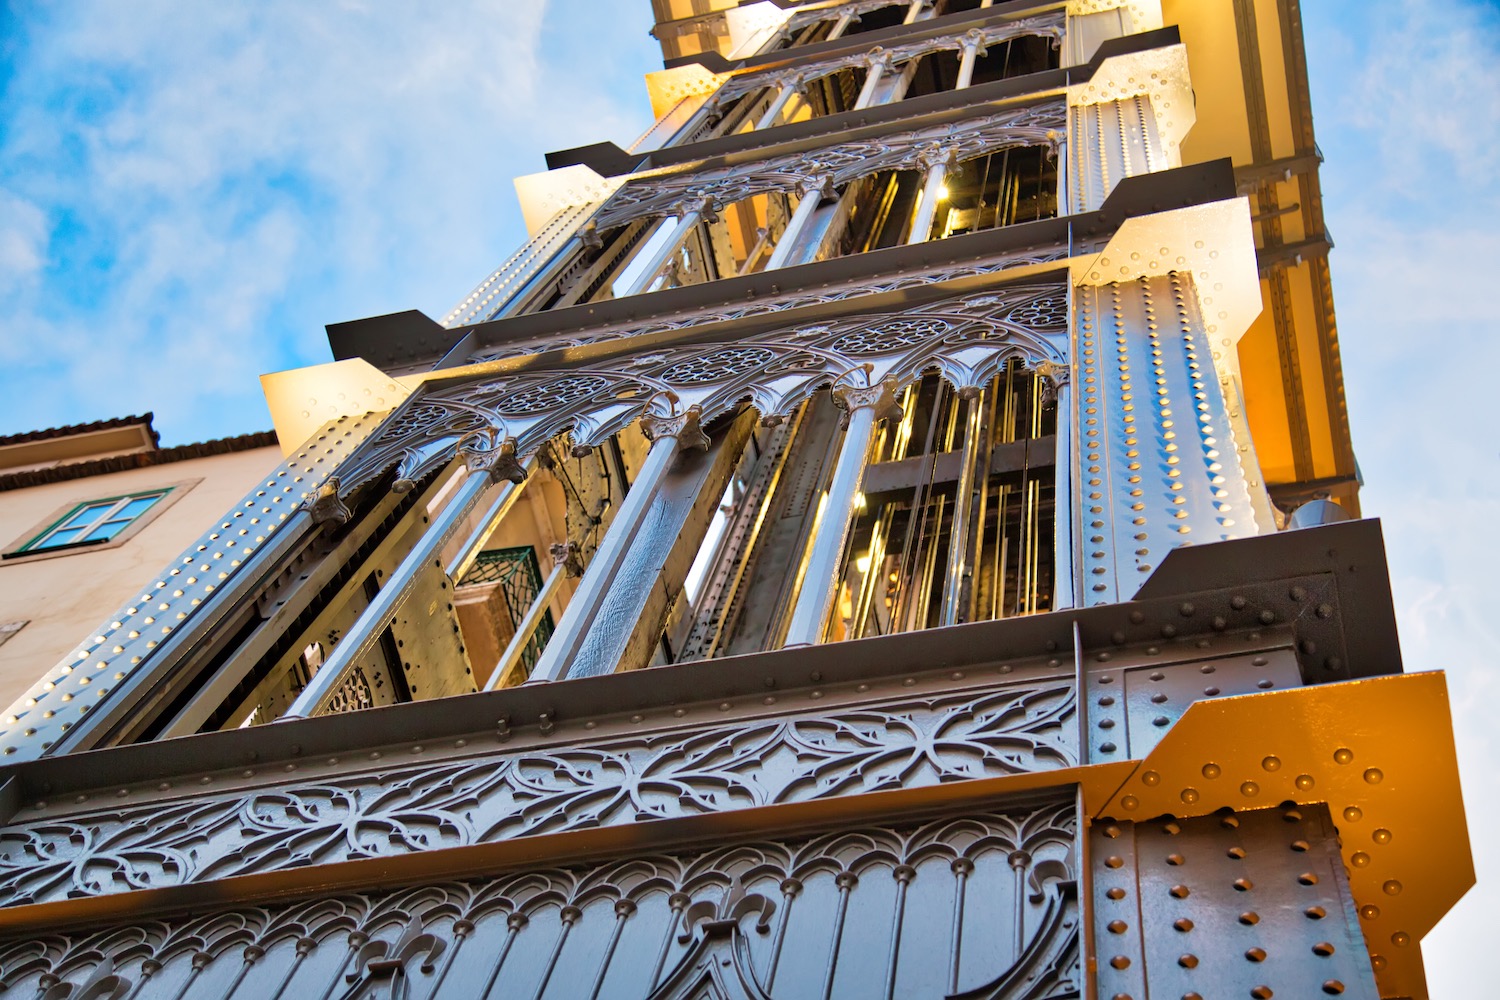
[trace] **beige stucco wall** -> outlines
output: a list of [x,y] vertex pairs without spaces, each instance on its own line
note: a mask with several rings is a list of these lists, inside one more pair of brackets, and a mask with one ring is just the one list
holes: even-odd
[[49,556],[0,561],[0,623],[29,618],[29,623],[0,647],[0,709],[12,703],[44,672],[76,650],[78,642],[90,635],[143,585],[150,582],[210,525],[237,504],[260,478],[273,470],[283,461],[278,447],[265,447],[0,493],[0,545],[7,549],[59,509],[77,502],[187,482],[171,506],[118,547],[87,548]]

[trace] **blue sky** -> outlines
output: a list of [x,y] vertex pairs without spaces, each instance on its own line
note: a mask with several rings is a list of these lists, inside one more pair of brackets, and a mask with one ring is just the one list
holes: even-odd
[[[323,324],[413,307],[439,318],[525,237],[510,179],[542,168],[545,151],[607,139],[627,144],[650,124],[641,74],[659,65],[646,0],[449,0],[441,4],[259,0],[255,4],[80,0],[64,4],[0,0],[0,434],[154,409],[165,443],[181,443],[269,427],[256,378],[263,372],[328,360]],[[1479,650],[1500,648],[1500,618],[1490,608],[1500,510],[1500,441],[1491,430],[1500,352],[1490,291],[1500,234],[1500,10],[1494,0],[1303,0],[1320,146],[1343,357],[1367,514],[1384,518],[1407,669],[1447,669],[1481,883],[1424,946],[1435,999],[1476,997],[1490,914],[1500,907],[1500,869],[1478,834],[1500,828],[1495,672],[1482,668]]]

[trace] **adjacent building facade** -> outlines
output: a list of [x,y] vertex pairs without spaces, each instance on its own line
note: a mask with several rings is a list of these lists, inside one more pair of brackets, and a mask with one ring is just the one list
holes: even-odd
[[0,588],[0,700],[9,705],[36,681],[39,665],[57,662],[73,653],[79,638],[98,625],[100,608],[112,608],[130,600],[138,586],[198,536],[203,525],[239,499],[280,456],[273,432],[162,448],[150,413],[0,437]]
[[335,362],[264,379],[284,458],[13,704],[0,731],[0,995],[21,997],[1050,998],[1425,997],[1419,940],[1473,881],[1442,674],[1403,673],[1378,523],[1358,520],[1297,0],[899,0],[653,0],[666,68],[647,79],[658,123],[628,150],[606,143],[548,155],[548,172],[516,181],[531,239],[440,322],[413,311],[330,326]]

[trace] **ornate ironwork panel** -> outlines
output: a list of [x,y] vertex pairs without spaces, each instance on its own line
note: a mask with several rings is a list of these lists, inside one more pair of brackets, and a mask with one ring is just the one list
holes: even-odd
[[476,364],[521,357],[560,347],[573,347],[652,335],[689,328],[794,310],[800,308],[924,286],[984,274],[992,274],[1014,268],[1062,261],[1068,256],[1067,248],[1057,245],[1043,245],[1026,248],[977,261],[821,287],[814,291],[802,291],[776,296],[758,296],[749,302],[727,303],[712,308],[683,311],[650,322],[618,326],[604,326],[584,332],[572,331],[543,339],[514,342],[507,346],[477,350],[468,360]]
[[791,316],[785,326],[732,340],[618,354],[589,367],[494,376],[434,388],[412,399],[339,474],[344,489],[353,490],[399,462],[401,479],[416,479],[450,460],[460,440],[489,426],[518,438],[517,453],[526,454],[567,430],[580,445],[595,446],[640,417],[648,403],[664,394],[701,409],[706,421],[749,401],[766,419],[784,419],[820,387],[865,364],[872,383],[892,378],[905,385],[933,367],[959,390],[982,385],[1012,356],[1062,378],[1066,375],[1067,292],[1050,279],[1034,284],[1011,284],[931,302],[899,312],[853,313],[827,321],[798,324]]
[[725,167],[669,173],[626,182],[600,209],[593,220],[601,231],[647,216],[678,215],[706,204],[719,209],[757,194],[839,185],[885,170],[916,169],[936,151],[959,162],[1007,148],[1039,145],[1060,146],[1067,128],[1067,108],[1063,100],[1047,100],[1030,106],[1002,111],[981,117],[904,132],[889,133],[876,138],[841,143]]
[[965,33],[925,38],[902,44],[883,46],[873,52],[858,52],[815,62],[789,70],[776,69],[732,76],[715,93],[713,102],[722,105],[756,89],[789,84],[801,86],[846,68],[864,66],[875,56],[894,67],[924,56],[943,51],[956,52],[969,43],[981,49],[1019,37],[1036,36],[1050,38],[1055,46],[1063,38],[1065,18],[1059,14],[1045,14],[1012,21],[1005,21],[967,30]]
[[[809,707],[777,717],[768,704],[765,718],[721,720],[713,706],[702,706],[700,720],[670,732],[570,740],[509,751],[477,748],[356,769],[338,762],[308,766],[324,774],[220,792],[156,795],[135,805],[95,808],[73,803],[42,807],[43,816],[0,828],[0,907],[205,882],[296,866],[327,865],[374,856],[389,857],[549,834],[981,778],[1060,770],[1077,764],[1073,682],[1067,675],[958,689],[942,675],[903,695],[856,701],[818,690]],[[686,709],[675,718],[690,723]]]
[[299,903],[237,908],[0,942],[0,997],[271,998],[473,997],[503,995],[549,998],[768,998],[873,997],[1056,1000],[1078,996],[1081,982],[1075,848],[1076,814],[1070,802],[819,834],[737,843],[697,852],[629,857],[590,866],[528,870],[465,882],[424,885],[393,892],[346,894]]

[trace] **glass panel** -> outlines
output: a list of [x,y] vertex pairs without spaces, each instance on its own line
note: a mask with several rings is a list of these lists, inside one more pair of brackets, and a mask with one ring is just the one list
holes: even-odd
[[110,516],[110,521],[121,520],[128,522],[140,516],[160,499],[162,495],[158,494],[150,496],[131,498],[120,511]]
[[111,509],[116,501],[107,501],[100,503],[93,503],[87,504],[79,509],[62,523],[62,526],[74,527],[90,525],[95,519]]
[[81,540],[86,541],[99,541],[111,538],[131,522],[127,520],[123,521],[111,520],[99,524]]
[[96,542],[110,539],[148,510],[165,495],[165,492],[90,502],[81,505],[54,529],[36,540],[27,548],[34,550],[53,548],[80,542]]
[[80,534],[85,531],[87,526],[76,527],[60,529],[38,542],[35,547],[39,549],[69,544],[77,540]]

